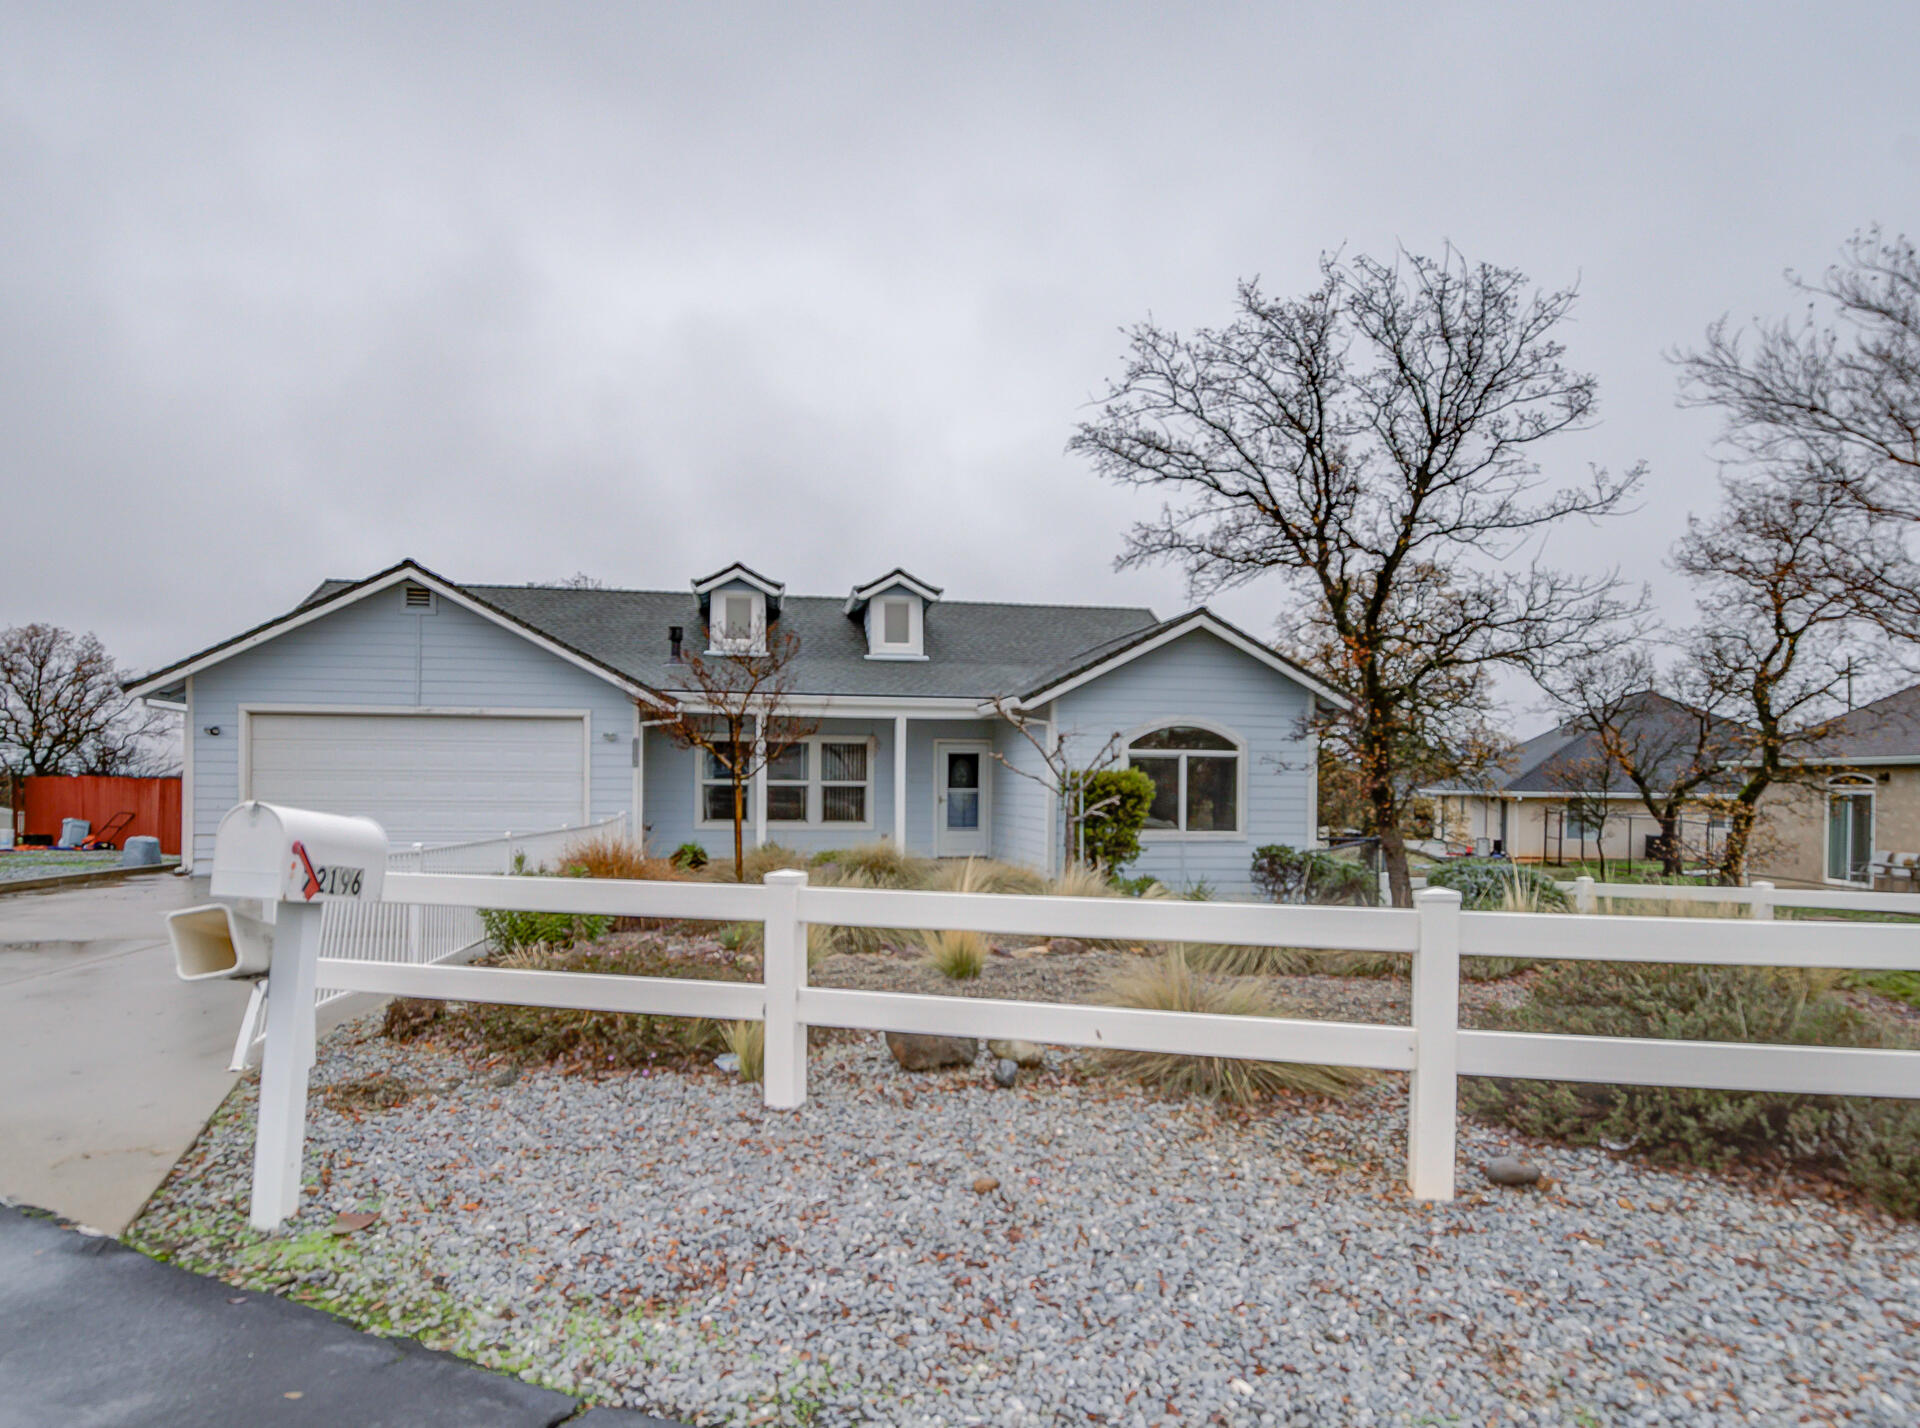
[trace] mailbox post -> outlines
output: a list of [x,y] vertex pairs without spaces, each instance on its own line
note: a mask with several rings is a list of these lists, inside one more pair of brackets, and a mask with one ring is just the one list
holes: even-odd
[[182,978],[267,976],[268,995],[250,1213],[251,1225],[267,1231],[298,1211],[309,1074],[314,1063],[316,978],[325,902],[380,900],[389,849],[385,831],[373,820],[283,808],[257,802],[236,806],[221,820],[209,888],[215,897],[259,900],[273,906],[272,925],[238,914],[226,902],[171,913],[168,928]]

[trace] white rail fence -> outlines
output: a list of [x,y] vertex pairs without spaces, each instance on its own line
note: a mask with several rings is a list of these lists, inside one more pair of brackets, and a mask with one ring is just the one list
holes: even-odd
[[[770,1108],[803,1105],[807,1094],[806,1029],[811,1026],[1024,1039],[1034,1043],[1313,1063],[1410,1072],[1408,1181],[1414,1195],[1431,1201],[1453,1196],[1458,1077],[1463,1075],[1920,1098],[1920,1052],[1461,1030],[1458,999],[1461,956],[1920,970],[1920,928],[1891,924],[1462,912],[1458,892],[1435,888],[1417,894],[1414,910],[867,890],[809,886],[804,872],[774,872],[757,886],[395,872],[386,877],[384,901],[404,910],[476,907],[764,924],[764,971],[760,985],[320,957],[318,984],[377,995],[765,1021],[764,1099]],[[1001,934],[1355,950],[1410,954],[1413,974],[1411,1025],[1377,1025],[817,988],[807,985],[807,926],[961,929]],[[298,1147],[304,1124],[305,1074],[297,1045],[272,1083],[263,1081],[261,1131],[274,1145]],[[285,1104],[272,1102],[264,1087],[284,1087]]]
[[[487,940],[477,907],[403,905],[389,901],[360,903],[343,901],[324,904],[320,956],[370,962],[434,965],[462,962],[479,954]],[[626,816],[622,814],[596,823],[517,834],[507,830],[501,837],[428,847],[419,844],[388,854],[388,873],[511,874],[518,859],[531,869],[549,865],[573,844],[595,836],[625,836]],[[266,981],[256,982],[237,1037],[230,1069],[240,1070],[257,1062],[264,1044]],[[368,1010],[376,999],[322,981],[315,1005],[322,1029]]]
[[1576,912],[1592,913],[1598,910],[1599,899],[1651,902],[1695,903],[1746,907],[1754,920],[1771,920],[1776,908],[1896,913],[1920,917],[1920,894],[1832,888],[1779,888],[1766,880],[1739,887],[1698,884],[1600,883],[1588,876],[1554,883],[1561,892],[1569,895]]

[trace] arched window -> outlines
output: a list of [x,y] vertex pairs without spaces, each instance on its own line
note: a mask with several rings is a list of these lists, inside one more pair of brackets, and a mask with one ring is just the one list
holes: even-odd
[[1840,775],[1827,782],[1826,875],[1828,881],[1870,885],[1874,816],[1874,784],[1872,779],[1859,775]]
[[1172,725],[1138,736],[1127,747],[1128,764],[1149,774],[1156,792],[1145,826],[1148,831],[1191,833],[1238,834],[1241,830],[1241,746],[1231,738],[1214,730],[1191,725]]

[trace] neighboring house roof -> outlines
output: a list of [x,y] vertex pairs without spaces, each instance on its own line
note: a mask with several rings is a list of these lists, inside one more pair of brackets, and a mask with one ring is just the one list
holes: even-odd
[[[1145,608],[941,601],[925,618],[926,661],[869,660],[865,634],[840,597],[788,595],[781,602],[780,624],[799,638],[791,692],[797,695],[988,699],[1031,692],[1026,704],[1043,700],[1196,628],[1213,633],[1334,703],[1345,704],[1341,697],[1270,649],[1203,609],[1161,623]],[[193,672],[393,584],[413,579],[633,691],[654,694],[686,688],[685,674],[670,658],[669,628],[679,626],[693,639],[702,628],[699,597],[693,590],[655,591],[533,586],[456,585],[408,560],[361,581],[325,581],[297,609],[128,684],[134,694],[159,695]]]
[[1829,736],[1820,742],[1817,762],[1855,763],[1860,762],[1892,763],[1920,762],[1920,685],[1914,685],[1842,715],[1830,727]]
[[[1481,782],[1437,785],[1420,790],[1427,794],[1533,795],[1566,796],[1578,793],[1597,794],[1600,789],[1578,787],[1583,771],[1611,764],[1613,775],[1610,793],[1618,795],[1633,792],[1621,767],[1607,755],[1598,735],[1571,722],[1555,727],[1524,742],[1508,756],[1500,769]],[[1628,728],[1639,728],[1648,739],[1657,738],[1663,725],[1672,725],[1674,736],[1670,753],[1648,770],[1655,785],[1664,784],[1680,771],[1677,765],[1688,753],[1698,712],[1653,690],[1634,695],[1625,705]]]

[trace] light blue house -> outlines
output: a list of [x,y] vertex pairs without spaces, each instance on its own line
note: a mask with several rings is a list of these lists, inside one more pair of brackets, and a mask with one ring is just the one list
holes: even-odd
[[1085,759],[1111,743],[1158,788],[1138,870],[1182,888],[1203,880],[1226,896],[1248,892],[1250,854],[1259,844],[1315,842],[1316,758],[1308,717],[1317,701],[1340,706],[1341,696],[1272,650],[1203,608],[1163,622],[1146,609],[963,602],[898,569],[838,597],[788,596],[780,583],[737,564],[676,592],[455,584],[410,561],[357,582],[326,582],[299,608],[130,684],[131,692],[186,713],[185,859],[206,863],[220,815],[245,798],[375,816],[398,844],[437,844],[628,816],[657,852],[691,841],[729,857],[731,793],[716,760],[673,744],[645,709],[687,700],[687,653],[719,660],[773,630],[797,640],[787,708],[818,728],[753,781],[747,838],[815,851],[883,838],[936,857],[987,855],[1051,870],[1063,863],[1064,814],[1043,780],[1042,746]]

